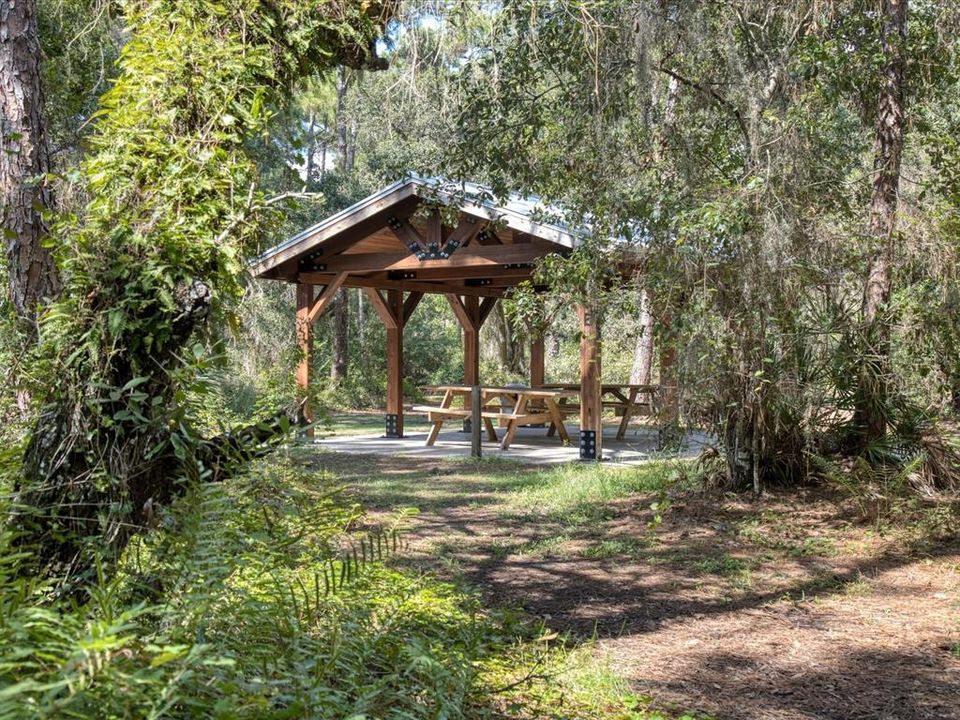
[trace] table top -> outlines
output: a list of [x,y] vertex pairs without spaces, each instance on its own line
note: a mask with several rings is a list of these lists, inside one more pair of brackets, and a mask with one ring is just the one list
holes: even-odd
[[[579,392],[571,388],[559,387],[546,387],[542,388],[520,387],[486,386],[480,386],[481,393],[488,394],[517,395],[521,394],[536,397],[575,397]],[[440,385],[438,386],[424,386],[420,389],[430,392],[443,392],[468,393],[472,391],[472,387],[468,385]]]
[[[611,392],[617,390],[635,390],[652,392],[659,390],[659,385],[645,384],[615,383],[601,383],[601,392]],[[543,387],[549,389],[580,390],[580,383],[572,383],[568,384],[562,383],[546,383]]]

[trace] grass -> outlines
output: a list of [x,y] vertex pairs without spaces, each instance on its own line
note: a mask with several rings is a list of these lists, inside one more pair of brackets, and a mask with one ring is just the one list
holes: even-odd
[[604,539],[594,543],[581,551],[581,556],[593,559],[609,559],[624,556],[634,559],[640,557],[642,552],[650,547],[652,543],[650,540],[631,537],[614,538]]
[[[162,529],[132,543],[117,575],[90,589],[94,600],[88,607],[42,609],[44,601],[6,586],[10,578],[0,574],[0,593],[9,599],[0,628],[0,717],[74,716],[78,717],[359,718],[538,718],[644,720],[660,717],[637,704],[626,681],[585,646],[575,647],[509,608],[486,608],[476,590],[392,562],[348,560],[368,557],[371,527],[384,526],[390,547],[387,558],[403,558],[403,543],[394,548],[392,528],[405,524],[409,512],[394,510],[371,517],[337,486],[345,479],[328,470],[311,467],[300,449],[275,454],[243,479],[196,488],[164,518]],[[541,479],[505,463],[445,465],[453,474],[491,471],[498,485],[522,492]],[[547,537],[522,549],[526,553],[550,553],[568,537]],[[590,492],[624,491],[640,481],[604,481]],[[562,484],[590,473],[548,473],[548,482]],[[84,656],[95,655],[96,671],[87,671]]]
[[[503,659],[487,664],[488,678],[496,678],[502,688],[523,681],[504,695],[496,709],[505,718],[516,720],[571,720],[578,718],[613,720],[710,720],[706,715],[664,714],[651,709],[654,698],[636,694],[615,667],[613,659],[598,654],[590,642],[571,649],[560,640],[534,641],[512,658],[516,664],[503,663]],[[517,673],[519,668],[524,668],[525,675]]]
[[[361,435],[383,433],[385,429],[385,419],[383,413],[363,412],[339,412],[326,414],[319,419],[316,429],[317,436],[322,438],[327,437]],[[411,432],[424,432],[429,429],[429,425],[424,418],[416,415],[407,415],[404,419],[405,429]]]
[[631,494],[658,491],[677,474],[677,467],[672,463],[662,462],[624,468],[606,467],[602,465],[570,464],[528,473],[526,481],[515,485],[513,493],[503,499],[505,516],[545,518],[571,525],[579,525],[611,518],[613,511],[610,504]]

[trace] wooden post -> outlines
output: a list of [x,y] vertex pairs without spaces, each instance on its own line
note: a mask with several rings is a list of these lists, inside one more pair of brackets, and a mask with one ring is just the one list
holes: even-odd
[[387,387],[386,410],[386,437],[403,438],[403,329],[404,325],[403,294],[402,290],[387,290],[387,304],[391,314],[395,320],[392,327],[387,327]]
[[542,387],[545,383],[545,345],[544,338],[541,336],[533,339],[531,343],[530,352],[530,385],[535,388]]
[[463,303],[470,322],[463,324],[464,360],[464,384],[473,386],[479,383],[479,297],[463,297]]
[[479,459],[482,455],[481,432],[481,401],[480,386],[477,384],[473,384],[471,390],[471,455]]
[[[475,386],[479,385],[479,297],[463,297],[463,304],[470,322],[463,325],[464,385]],[[463,420],[463,432],[474,432],[473,419],[472,414],[470,419]],[[472,394],[469,401],[468,409],[473,408]],[[479,432],[478,426],[475,432]]]
[[[479,384],[479,334],[483,324],[496,303],[496,298],[485,298],[482,302],[478,296],[462,296],[450,293],[445,295],[462,329],[463,335],[464,384],[472,386]],[[465,419],[463,423],[463,432],[471,432],[472,419]],[[473,402],[467,397],[466,402]]]
[[596,460],[602,458],[602,423],[600,326],[593,310],[580,304],[577,309],[581,324],[580,363],[581,382],[580,403],[580,460]]
[[[296,327],[300,356],[296,371],[296,382],[300,399],[306,400],[303,412],[307,420],[313,422],[313,410],[309,401],[309,390],[313,342],[312,323],[310,319],[310,311],[313,303],[314,287],[311,283],[298,282],[296,292],[297,307],[296,314]],[[309,437],[313,436],[313,428],[309,427],[304,433]]]

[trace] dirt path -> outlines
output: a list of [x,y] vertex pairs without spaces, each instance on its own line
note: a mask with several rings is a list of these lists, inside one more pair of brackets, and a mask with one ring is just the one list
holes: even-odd
[[[476,585],[492,602],[521,608],[580,639],[597,638],[596,650],[658,707],[694,710],[717,718],[770,719],[960,719],[960,544],[926,539],[930,534],[852,523],[853,511],[833,498],[797,493],[769,496],[754,502],[731,496],[690,496],[674,501],[658,524],[650,507],[656,497],[632,495],[608,504],[597,521],[532,516],[510,507],[511,483],[488,469],[451,468],[409,459],[381,458],[365,469],[348,462],[365,502],[421,506],[413,534],[415,559],[445,573],[457,573]],[[361,478],[388,477],[389,489],[372,491]],[[344,460],[325,455],[320,462],[345,470]]]

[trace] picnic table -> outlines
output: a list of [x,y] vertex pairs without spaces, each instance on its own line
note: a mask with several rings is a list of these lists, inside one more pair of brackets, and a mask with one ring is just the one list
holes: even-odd
[[[614,408],[621,417],[616,437],[618,441],[624,439],[630,418],[636,415],[653,413],[655,396],[660,386],[656,385],[604,383],[601,387],[601,398],[602,406]],[[567,391],[576,391],[579,396],[580,384],[545,384],[543,388]],[[547,434],[551,436],[555,428],[551,427]]]
[[[480,415],[490,442],[497,442],[498,438],[493,420],[506,421],[506,431],[499,443],[501,450],[509,449],[519,426],[549,422],[564,442],[569,442],[569,437],[563,423],[563,417],[567,411],[560,405],[563,400],[579,395],[576,391],[558,388],[494,387],[480,386],[481,404]],[[424,413],[433,425],[426,440],[426,446],[433,446],[445,420],[471,418],[470,402],[472,387],[467,385],[424,386],[423,391],[444,395],[439,405],[414,405],[411,411]]]

